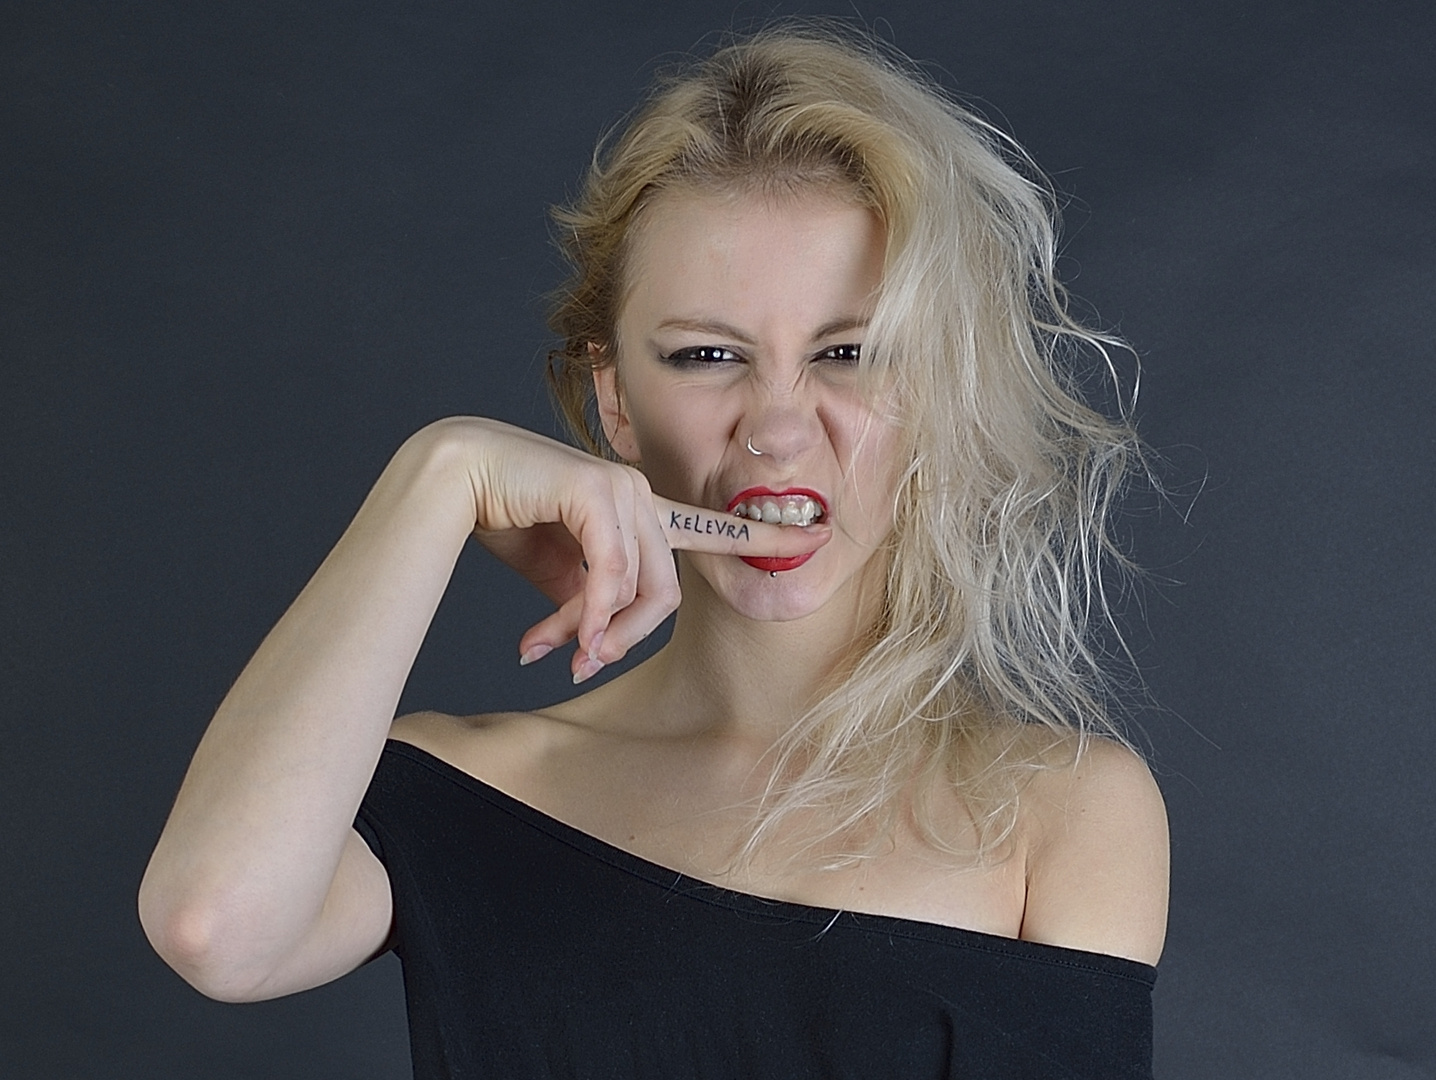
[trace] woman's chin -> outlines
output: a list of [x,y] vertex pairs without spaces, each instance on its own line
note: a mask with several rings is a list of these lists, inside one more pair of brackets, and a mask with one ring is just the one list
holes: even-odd
[[825,607],[833,591],[823,572],[822,560],[810,563],[814,552],[785,559],[749,557],[710,556],[693,558],[694,568],[702,577],[714,597],[741,616],[757,621],[784,622],[800,619],[813,614]]

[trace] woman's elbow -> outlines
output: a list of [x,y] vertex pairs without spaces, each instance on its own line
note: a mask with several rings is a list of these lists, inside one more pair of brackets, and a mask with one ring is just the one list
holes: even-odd
[[254,950],[243,943],[243,935],[234,929],[234,920],[223,916],[223,905],[193,900],[179,900],[167,895],[147,879],[141,887],[138,899],[138,912],[141,925],[154,951],[183,979],[205,996],[224,1002],[250,1002],[270,996],[263,990],[268,977],[254,962]]

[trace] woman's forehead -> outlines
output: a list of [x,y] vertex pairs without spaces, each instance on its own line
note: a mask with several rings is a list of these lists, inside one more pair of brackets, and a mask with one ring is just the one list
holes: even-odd
[[637,251],[656,224],[679,219],[691,225],[699,222],[729,220],[744,216],[765,216],[773,218],[850,209],[867,209],[872,214],[871,203],[849,184],[824,181],[777,184],[755,181],[751,183],[696,184],[686,183],[668,187],[652,195],[634,216],[629,231],[630,250]]
[[764,315],[779,307],[790,313],[810,310],[821,323],[865,314],[881,276],[884,236],[876,215],[853,199],[839,198],[824,190],[775,197],[765,192],[725,193],[688,192],[666,193],[645,210],[645,221],[627,261],[624,314],[637,310],[648,316],[695,321],[712,316],[712,305]]

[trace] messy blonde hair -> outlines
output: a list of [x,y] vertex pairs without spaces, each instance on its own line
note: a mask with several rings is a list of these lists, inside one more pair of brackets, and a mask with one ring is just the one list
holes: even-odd
[[886,229],[885,273],[862,351],[863,376],[893,401],[909,464],[896,498],[882,615],[782,742],[748,850],[794,812],[816,810],[825,827],[814,843],[842,842],[842,858],[860,854],[896,825],[905,792],[926,839],[944,848],[921,795],[936,780],[956,784],[978,822],[978,856],[997,853],[1014,826],[1023,780],[1033,769],[1076,760],[1093,732],[1116,738],[1093,627],[1107,611],[1102,568],[1125,565],[1108,532],[1111,505],[1140,452],[1130,424],[1108,418],[1081,402],[1071,364],[1081,354],[1106,362],[1115,340],[1076,323],[1055,275],[1055,206],[1051,191],[1019,148],[879,42],[832,27],[788,24],[733,41],[684,71],[666,76],[610,147],[600,146],[577,200],[554,213],[574,277],[557,297],[551,324],[564,341],[549,363],[553,395],[575,435],[595,453],[609,453],[592,409],[592,367],[610,357],[615,333],[633,230],[654,198],[666,191],[830,191],[873,209]]

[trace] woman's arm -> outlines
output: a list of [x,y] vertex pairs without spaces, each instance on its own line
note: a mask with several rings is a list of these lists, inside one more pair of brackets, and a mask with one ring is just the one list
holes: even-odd
[[1023,939],[1116,955],[1154,965],[1161,954],[1166,932],[1169,862],[1167,821],[1162,796],[1146,765],[1134,753],[1108,740],[1094,738],[1076,767],[1038,775],[1025,795],[1036,825],[1028,857],[1026,905],[1021,932]]
[[241,674],[201,741],[140,888],[139,909],[146,933],[161,956],[203,993],[225,1000],[261,1000],[317,985],[360,965],[380,947],[390,927],[391,900],[385,871],[351,826],[375,767],[405,681],[465,541],[473,532],[558,601],[560,609],[524,634],[519,647],[530,656],[579,638],[572,664],[576,679],[622,656],[671,612],[679,600],[671,546],[783,556],[818,547],[825,530],[784,530],[752,523],[745,543],[666,532],[659,513],[677,506],[652,495],[640,473],[495,421],[461,418],[433,424],[407,441],[385,470],[349,528]]
[[390,898],[385,872],[350,827],[375,766],[405,679],[474,520],[464,465],[452,432],[439,427],[419,432],[396,454],[342,538],[251,660],[221,705],[197,750],[139,891],[140,918],[152,943],[163,958],[202,992],[228,1001],[272,997],[320,983],[360,964],[380,946],[389,928]]

